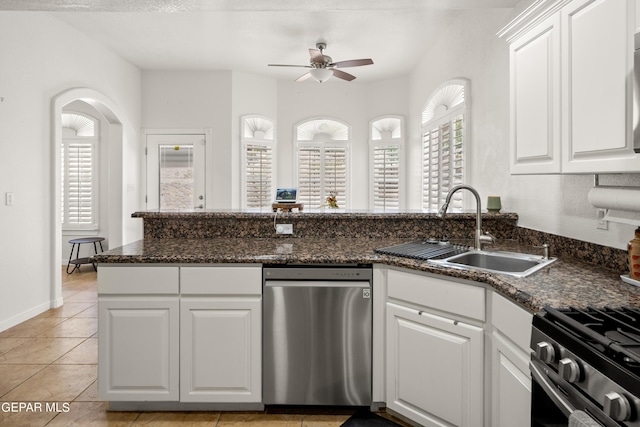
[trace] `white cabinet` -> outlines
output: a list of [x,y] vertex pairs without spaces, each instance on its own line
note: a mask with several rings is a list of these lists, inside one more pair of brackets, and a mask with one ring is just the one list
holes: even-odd
[[640,155],[633,152],[632,115],[633,36],[635,25],[635,0],[574,0],[552,2],[544,11],[529,8],[500,33],[510,42],[510,114],[511,170],[512,174],[637,172],[640,168]]
[[531,327],[532,315],[528,312],[496,293],[492,293],[492,307],[491,316],[492,320],[491,347],[491,363],[487,377],[491,378],[491,425],[495,427],[509,427],[516,425],[523,427],[530,427],[531,395],[531,380],[529,368],[529,342],[531,334]]
[[511,107],[510,115],[511,172],[515,174],[558,173],[561,171],[560,140],[561,135],[560,120],[560,17],[553,14],[510,45],[510,85]]
[[178,288],[178,267],[114,267],[101,265],[98,277],[99,355],[99,395],[101,400],[118,401],[177,401],[179,394],[179,317]]
[[632,82],[633,64],[634,0],[572,0],[561,12],[562,41],[563,127],[563,172],[608,172],[637,171],[640,167],[640,157],[634,153],[631,122],[632,118]]
[[386,399],[388,408],[424,426],[483,426],[484,387],[483,366],[484,333],[482,325],[484,318],[484,288],[440,279],[414,272],[388,270],[388,294],[386,332],[386,382],[387,392]]
[[233,266],[229,267],[181,267],[180,335],[181,339],[180,398],[181,402],[213,402],[230,403],[261,402],[261,360],[261,266]]
[[261,403],[261,303],[262,285],[261,265],[189,266],[112,265],[103,264],[98,271],[99,339],[99,394],[101,400],[129,402],[155,401],[221,403]]

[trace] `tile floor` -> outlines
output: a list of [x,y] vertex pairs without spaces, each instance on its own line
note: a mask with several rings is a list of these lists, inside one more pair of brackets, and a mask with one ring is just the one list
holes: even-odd
[[[0,426],[153,426],[270,427],[338,427],[351,416],[352,410],[301,411],[297,410],[268,409],[264,413],[212,412],[114,412],[106,411],[104,402],[98,401],[97,378],[97,291],[96,274],[90,266],[83,266],[80,271],[69,275],[62,273],[64,306],[46,312],[0,333]],[[397,419],[392,419],[402,425],[408,425]],[[379,414],[391,419],[391,415]]]

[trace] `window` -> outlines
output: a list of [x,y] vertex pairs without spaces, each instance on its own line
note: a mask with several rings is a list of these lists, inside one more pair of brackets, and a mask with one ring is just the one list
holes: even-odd
[[398,117],[385,117],[371,121],[370,136],[370,167],[371,173],[370,204],[372,209],[391,210],[398,210],[400,206],[400,190],[401,154],[403,142],[403,120]]
[[339,208],[347,208],[349,201],[348,186],[348,157],[349,127],[338,121],[326,119],[317,119],[302,123],[296,127],[297,149],[297,170],[298,200],[310,208],[317,208],[324,205],[328,196],[332,194],[336,195]]
[[78,113],[62,113],[62,119],[63,135],[61,151],[61,197],[63,230],[97,230],[99,226],[98,221],[98,188],[97,184],[98,170],[98,151],[97,122],[94,118]]
[[241,119],[242,158],[243,164],[243,196],[242,203],[244,208],[271,208],[275,193],[273,174],[275,167],[274,163],[275,155],[275,125],[273,121],[267,118],[258,116],[246,116]]
[[[430,97],[423,111],[422,118],[422,193],[422,208],[430,211],[437,210],[443,204],[450,189],[457,185],[463,184],[465,180],[466,148],[468,137],[466,133],[468,119],[467,114],[468,98],[464,97],[468,90],[468,80],[454,80],[446,83]],[[456,192],[451,201],[450,210],[462,210],[464,203],[464,192]]]

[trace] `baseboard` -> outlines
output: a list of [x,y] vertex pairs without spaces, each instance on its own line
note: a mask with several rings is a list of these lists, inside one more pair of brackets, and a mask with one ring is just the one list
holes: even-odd
[[32,318],[54,307],[62,305],[62,298],[58,298],[60,299],[55,301],[48,301],[40,304],[30,309],[8,319],[0,321],[0,332],[4,331],[23,322]]
[[141,402],[136,402],[108,401],[107,406],[108,410],[113,411],[145,412],[150,411],[156,412],[163,411],[246,411],[263,411],[265,406],[261,403],[210,403],[164,402],[151,402],[147,401]]

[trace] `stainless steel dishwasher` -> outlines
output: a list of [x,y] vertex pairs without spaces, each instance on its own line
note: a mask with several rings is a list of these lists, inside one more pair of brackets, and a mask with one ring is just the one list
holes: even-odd
[[263,268],[264,333],[263,338],[263,400],[265,404],[302,405],[342,405],[369,406],[372,402],[371,386],[372,376],[372,265],[270,265]]

